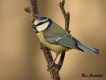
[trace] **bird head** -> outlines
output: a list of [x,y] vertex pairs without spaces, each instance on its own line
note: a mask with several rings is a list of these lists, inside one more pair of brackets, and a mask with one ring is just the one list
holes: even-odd
[[50,18],[44,17],[38,17],[34,22],[33,27],[36,31],[37,32],[41,32],[45,30],[50,27],[50,26],[53,22]]

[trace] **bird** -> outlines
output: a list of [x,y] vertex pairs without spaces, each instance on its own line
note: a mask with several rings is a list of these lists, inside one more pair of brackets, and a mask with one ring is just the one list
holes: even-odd
[[37,36],[38,36],[38,38],[43,45],[49,49],[55,52],[56,54],[56,56],[52,63],[48,65],[48,69],[52,67],[54,64],[56,60],[60,53],[61,53],[74,49],[84,52],[84,50],[86,50],[94,54],[98,54],[99,52],[99,50],[95,48],[91,47],[81,43],[81,42],[77,40],[74,36],[69,33],[56,23],[54,21],[47,17],[38,17],[34,22],[32,26],[33,27],[35,31]]

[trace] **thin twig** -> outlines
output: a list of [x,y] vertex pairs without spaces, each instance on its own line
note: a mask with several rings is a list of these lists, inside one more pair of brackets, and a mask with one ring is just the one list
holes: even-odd
[[61,1],[63,2],[60,2],[59,6],[60,6],[62,12],[65,20],[65,30],[69,32],[70,32],[69,29],[70,16],[70,13],[68,11],[67,14],[64,8],[65,0]]
[[[37,4],[37,0],[30,0],[31,6],[32,7],[29,7],[25,8],[25,11],[31,13],[31,17],[32,23],[36,20],[37,17],[39,17]],[[41,43],[41,48],[43,51],[47,64],[48,65],[53,62],[53,58],[49,49],[45,47],[44,46],[43,48]],[[52,80],[60,80],[60,77],[58,71],[57,73],[57,68],[58,67],[54,66],[49,69],[49,70]]]
[[[62,12],[65,20],[65,30],[70,33],[69,28],[70,17],[70,13],[68,11],[67,14],[64,8],[65,0],[61,1],[63,2],[60,2],[59,6],[60,6]],[[59,67],[60,66],[59,70],[60,70],[63,64],[65,56],[65,52],[61,54],[60,59],[58,63]]]

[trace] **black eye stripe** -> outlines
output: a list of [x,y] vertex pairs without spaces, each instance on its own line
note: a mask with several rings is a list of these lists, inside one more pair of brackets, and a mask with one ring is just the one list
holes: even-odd
[[44,23],[49,22],[47,21],[43,21],[45,22],[41,22],[34,26],[38,26],[43,24]]

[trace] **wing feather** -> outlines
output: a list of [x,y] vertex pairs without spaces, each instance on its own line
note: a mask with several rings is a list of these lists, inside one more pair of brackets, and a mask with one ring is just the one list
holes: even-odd
[[60,45],[65,47],[78,49],[82,51],[84,51],[78,47],[77,44],[77,40],[70,34],[58,25],[55,23],[54,22],[51,26],[51,27],[44,31],[44,36],[45,40],[52,44],[55,44]]

